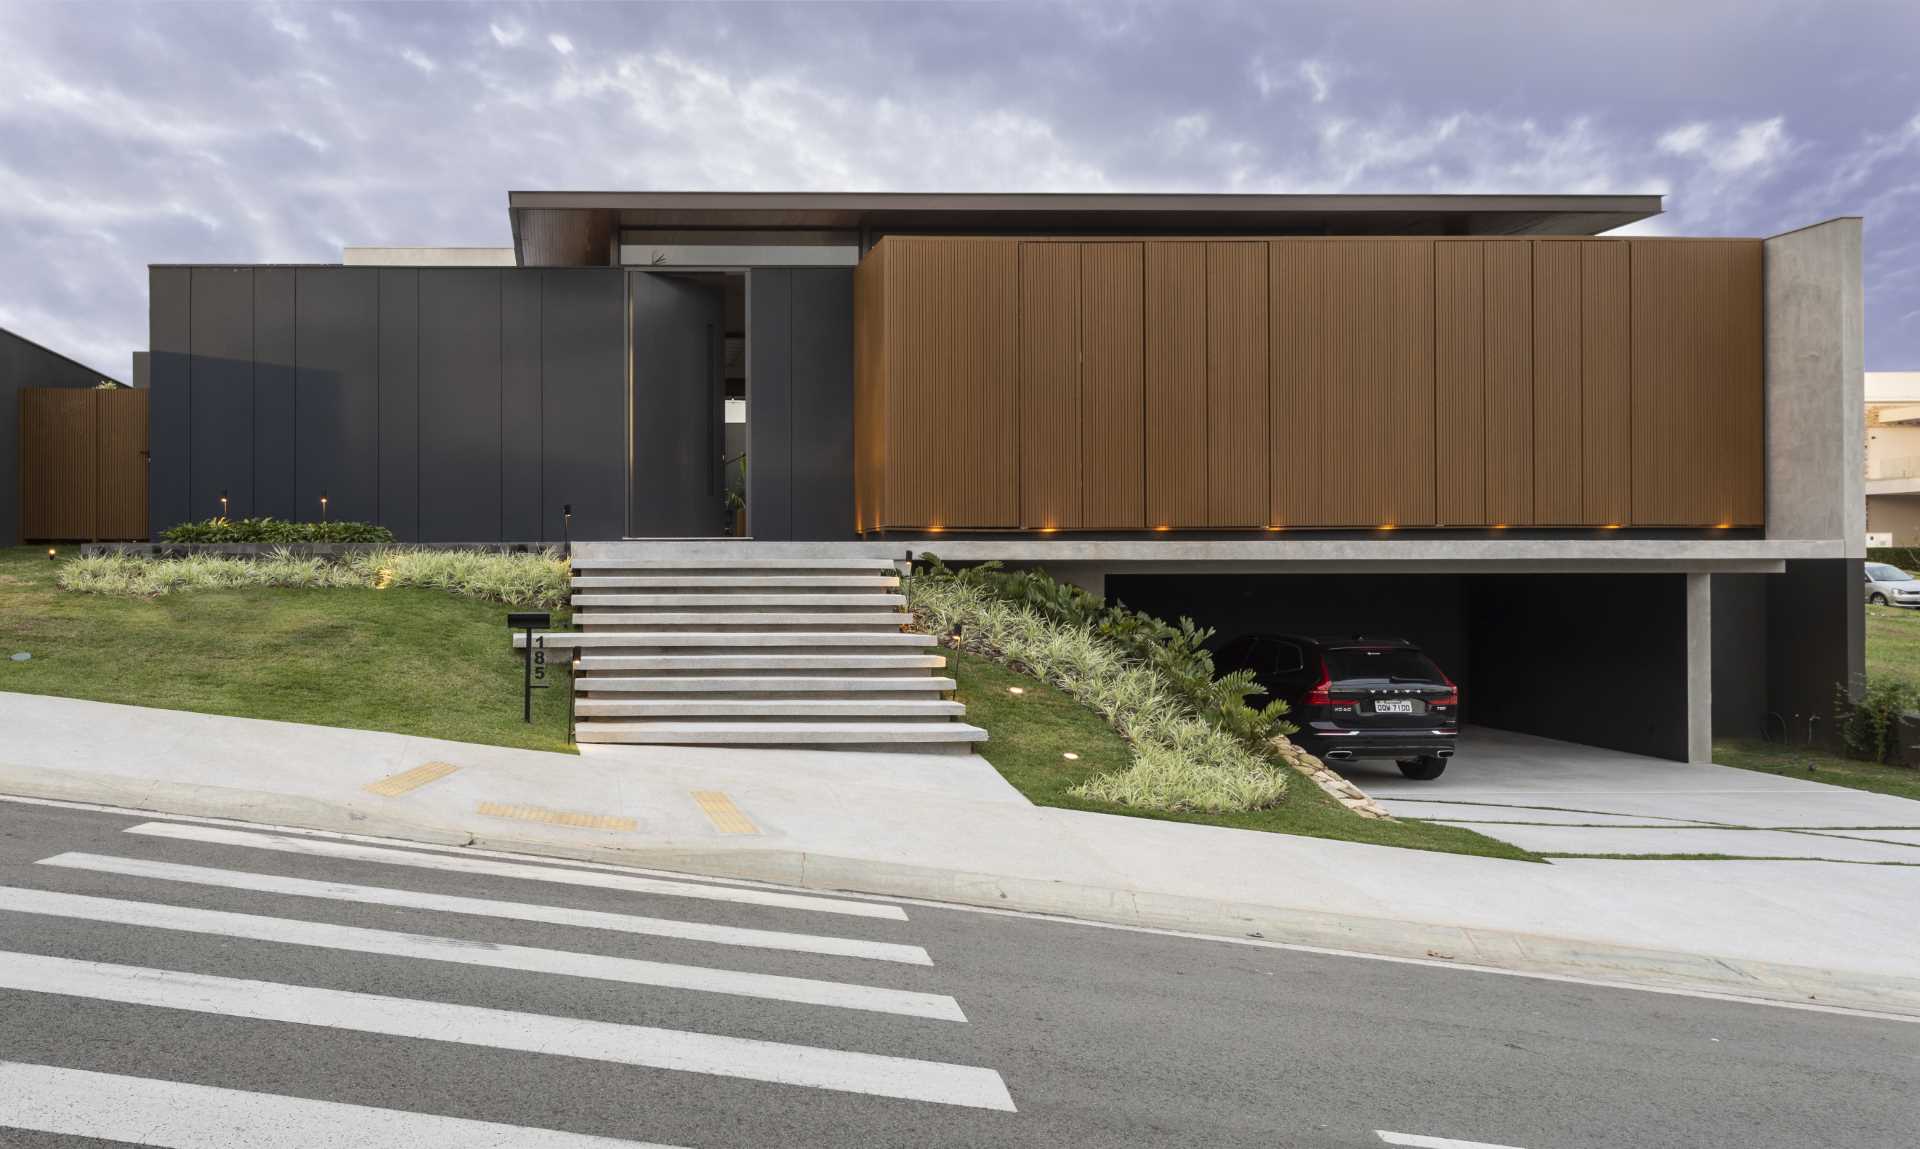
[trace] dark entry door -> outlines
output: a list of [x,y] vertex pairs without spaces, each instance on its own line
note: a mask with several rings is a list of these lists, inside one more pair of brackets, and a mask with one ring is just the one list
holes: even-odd
[[724,518],[723,449],[724,445],[723,300],[720,287],[664,273],[631,273],[633,340],[633,441],[629,534],[635,537],[704,537],[721,535]]

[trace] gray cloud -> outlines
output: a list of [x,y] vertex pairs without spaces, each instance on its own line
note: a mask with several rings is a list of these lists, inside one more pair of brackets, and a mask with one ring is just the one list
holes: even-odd
[[145,336],[145,265],[154,262],[336,261],[343,244],[506,243],[505,190],[523,188],[1667,192],[1669,214],[1641,229],[1686,234],[1768,234],[1841,213],[1868,215],[1869,367],[1920,368],[1920,73],[1910,59],[1920,20],[1911,4],[1327,4],[1284,5],[636,6],[0,5],[0,324],[119,375]]

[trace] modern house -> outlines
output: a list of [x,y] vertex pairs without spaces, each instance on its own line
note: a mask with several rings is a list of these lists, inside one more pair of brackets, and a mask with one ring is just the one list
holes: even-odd
[[[1826,737],[1836,691],[1863,670],[1860,221],[1843,218],[1771,238],[1623,238],[1600,234],[1659,213],[1658,196],[957,195],[511,192],[512,258],[358,249],[352,266],[154,267],[151,271],[152,529],[220,512],[373,520],[411,541],[571,542],[589,596],[669,589],[675,572],[863,567],[925,551],[949,560],[1036,564],[1137,607],[1235,632],[1393,632],[1422,642],[1460,683],[1468,722],[1686,760],[1705,759],[1713,732]],[[712,630],[714,602],[685,600],[658,632]],[[591,611],[663,610],[657,593],[614,594]],[[627,707],[609,702],[605,717],[694,712]],[[785,625],[798,660],[809,623]]]
[[1879,372],[1865,375],[1865,464],[1866,532],[1893,546],[1920,546],[1920,372]]

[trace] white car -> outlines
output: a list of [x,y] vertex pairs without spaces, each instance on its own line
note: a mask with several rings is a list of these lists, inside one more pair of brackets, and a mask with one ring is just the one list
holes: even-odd
[[1865,564],[1866,602],[1873,604],[1920,608],[1920,580],[1910,573],[1888,564],[1870,562]]

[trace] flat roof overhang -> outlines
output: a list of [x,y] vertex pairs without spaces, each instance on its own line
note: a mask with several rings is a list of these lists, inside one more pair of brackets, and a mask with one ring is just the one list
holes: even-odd
[[1222,234],[1593,235],[1660,214],[1661,195],[1394,195],[1110,193],[926,193],[510,191],[508,207],[517,257],[523,266],[549,266],[610,263],[612,245],[621,229],[848,231],[865,237],[894,232],[1037,234]]

